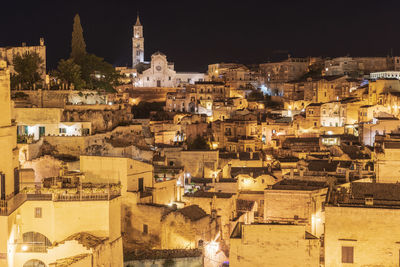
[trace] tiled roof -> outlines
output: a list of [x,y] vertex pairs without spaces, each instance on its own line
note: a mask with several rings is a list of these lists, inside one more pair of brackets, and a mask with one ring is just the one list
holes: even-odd
[[390,183],[366,183],[356,182],[351,184],[351,193],[354,199],[364,199],[367,195],[371,196],[376,200],[381,200],[400,201],[400,184]]
[[193,193],[188,193],[183,196],[187,197],[204,198],[212,198],[215,196],[218,198],[231,198],[236,194],[232,193],[214,192],[197,191]]
[[272,190],[300,190],[309,191],[321,189],[327,187],[326,183],[325,182],[311,181],[301,180],[289,179],[285,179],[271,186]]
[[188,206],[181,209],[176,210],[175,212],[181,213],[183,216],[191,220],[192,221],[196,221],[207,216],[208,216],[206,212],[197,205],[190,205],[192,206]]
[[251,176],[254,178],[255,178],[261,175],[266,174],[272,175],[266,167],[232,167],[231,170],[231,175],[233,178],[240,174],[246,174]]
[[236,206],[238,211],[251,211],[253,209],[255,202],[255,201],[246,200],[242,199],[237,199],[237,201]]
[[331,172],[336,172],[337,167],[339,162],[335,161],[328,162],[330,161],[327,160],[313,160],[309,162],[308,166],[308,170],[311,171]]
[[384,145],[385,149],[400,149],[400,142],[386,142],[388,141],[384,142]]

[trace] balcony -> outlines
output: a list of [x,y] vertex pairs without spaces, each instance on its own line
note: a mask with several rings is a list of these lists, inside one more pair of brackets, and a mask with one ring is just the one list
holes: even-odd
[[24,203],[26,201],[52,201],[56,202],[69,201],[106,201],[111,200],[121,195],[119,190],[110,190],[109,192],[91,193],[77,193],[73,194],[69,193],[38,193],[18,194],[8,200],[0,200],[0,216],[8,216]]
[[25,194],[18,194],[7,200],[0,200],[0,216],[7,216],[17,209],[20,206],[25,202],[27,197],[26,196]]
[[25,243],[19,243],[15,244],[15,251],[18,253],[47,253],[47,249],[52,246],[48,246],[41,242],[29,242]]

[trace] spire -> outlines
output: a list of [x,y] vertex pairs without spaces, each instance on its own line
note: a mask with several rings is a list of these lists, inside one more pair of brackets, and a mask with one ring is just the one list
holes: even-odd
[[142,26],[140,22],[139,15],[139,11],[137,14],[137,19],[135,25],[136,26]]

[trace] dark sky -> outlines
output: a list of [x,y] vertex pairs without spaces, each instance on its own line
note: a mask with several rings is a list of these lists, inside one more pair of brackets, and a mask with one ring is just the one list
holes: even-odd
[[88,51],[104,58],[114,65],[131,65],[131,46],[132,28],[138,10],[144,27],[145,45],[145,56],[147,61],[153,52],[159,50],[167,55],[169,61],[175,62],[175,68],[180,71],[205,71],[208,64],[225,61],[248,63],[261,63],[275,57],[277,53],[286,54],[288,50],[294,56],[342,56],[348,54],[354,56],[387,56],[392,48],[394,53],[400,55],[400,1],[352,1],[286,1],[282,0],[270,1],[228,1],[216,0],[212,1],[136,0],[127,1],[55,0],[49,1],[39,0],[31,1],[9,1],[1,3],[0,28],[0,46],[9,46],[20,45],[22,41],[31,44],[38,44],[40,37],[44,36],[47,47],[47,62],[50,69],[55,67],[59,59],[69,57],[73,17],[76,13],[80,14]]

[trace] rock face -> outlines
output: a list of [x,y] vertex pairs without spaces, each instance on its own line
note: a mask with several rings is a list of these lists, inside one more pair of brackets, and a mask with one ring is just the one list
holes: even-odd
[[109,131],[120,125],[124,125],[128,124],[132,121],[133,117],[130,107],[127,107],[122,109],[116,110],[64,110],[62,120],[70,122],[92,122],[92,134]]

